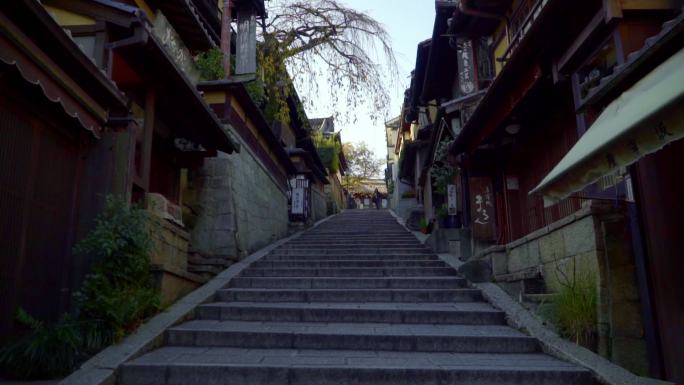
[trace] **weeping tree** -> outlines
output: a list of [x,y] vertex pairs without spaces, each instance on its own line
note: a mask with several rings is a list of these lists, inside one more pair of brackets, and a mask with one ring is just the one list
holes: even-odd
[[[381,118],[387,114],[390,100],[387,84],[396,84],[398,70],[389,35],[382,25],[367,14],[347,7],[337,0],[271,0],[269,7],[269,18],[260,21],[257,83],[249,86],[253,97],[264,106],[267,116],[282,121],[289,121],[289,112],[286,101],[296,86],[300,93],[308,96],[301,101],[307,106],[311,106],[323,87],[329,87],[333,105],[346,105],[346,111],[353,111],[362,106],[369,107],[378,112],[375,116]],[[348,120],[353,116],[339,115],[339,108],[337,119]]]

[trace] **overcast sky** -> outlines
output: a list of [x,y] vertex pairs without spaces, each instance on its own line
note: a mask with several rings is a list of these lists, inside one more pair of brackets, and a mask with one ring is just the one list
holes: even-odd
[[[422,41],[431,37],[435,11],[434,0],[340,0],[354,9],[365,11],[383,24],[391,37],[399,67],[400,75],[400,83],[390,86],[392,110],[391,116],[382,117],[377,123],[372,123],[370,115],[371,111],[358,110],[358,121],[354,124],[341,124],[336,121],[336,130],[342,130],[342,141],[347,142],[355,142],[366,141],[378,157],[384,158],[386,154],[386,146],[384,132],[384,122],[398,115],[400,111],[404,91],[408,85],[410,72],[414,67],[417,44]],[[344,106],[331,106],[328,97],[322,94],[317,100],[315,107],[307,109],[307,115],[311,118],[331,116],[335,108],[344,108]]]

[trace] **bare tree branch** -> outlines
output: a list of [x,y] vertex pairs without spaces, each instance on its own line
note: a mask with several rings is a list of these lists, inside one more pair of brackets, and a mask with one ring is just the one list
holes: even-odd
[[[285,62],[289,73],[300,92],[309,96],[309,102],[317,97],[321,77],[326,80],[334,99],[333,103],[345,103],[349,112],[364,104],[379,112],[374,118],[381,119],[390,111],[388,85],[394,84],[398,76],[397,62],[393,51],[390,37],[383,25],[365,13],[346,7],[337,0],[272,0],[269,7],[270,20],[262,24],[261,40],[264,52],[262,58],[271,61],[270,67],[276,68]],[[349,117],[337,116],[343,120]]]

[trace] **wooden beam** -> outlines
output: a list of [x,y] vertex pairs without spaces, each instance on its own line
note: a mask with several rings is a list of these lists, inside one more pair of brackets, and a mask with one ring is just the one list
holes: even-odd
[[154,87],[148,87],[145,97],[143,133],[142,154],[141,158],[142,172],[142,186],[146,193],[149,192],[151,168],[152,147],[155,122],[156,94]]
[[603,9],[605,16],[605,22],[607,23],[617,18],[622,18],[623,16],[622,8],[620,0],[603,0]]
[[682,6],[682,0],[619,0],[622,10],[661,10],[680,9]]
[[605,25],[604,10],[599,10],[586,27],[581,32],[568,49],[557,62],[557,68],[559,73],[563,73],[567,64],[572,60],[585,43],[601,26]]

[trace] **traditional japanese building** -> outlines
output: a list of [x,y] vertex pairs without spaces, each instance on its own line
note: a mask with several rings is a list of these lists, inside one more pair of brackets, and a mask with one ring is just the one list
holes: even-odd
[[[682,188],[673,173],[682,160],[677,157],[683,84],[679,79],[682,21],[680,1],[627,2],[623,1],[588,1],[579,6],[573,2],[546,0],[501,1],[486,2],[436,2],[435,28],[419,103],[440,106],[433,124],[448,134],[448,162],[458,170],[453,181],[459,198],[457,209],[465,238],[473,250],[463,257],[491,261],[496,282],[517,297],[533,299],[535,294],[553,292],[582,274],[594,278],[599,295],[597,335],[593,348],[616,363],[638,373],[649,373],[652,377],[681,381],[682,333],[675,325],[683,303],[672,294],[682,290],[673,274],[682,268],[673,253],[678,205],[674,196]],[[439,147],[443,133],[430,136],[431,147]]]
[[128,99],[78,44],[78,39],[67,34],[37,1],[28,0],[0,3],[0,86],[3,90],[0,99],[0,218],[0,341],[11,333],[16,308],[21,307],[40,319],[53,320],[70,308],[72,292],[78,288],[89,264],[82,256],[74,256],[71,249],[75,241],[90,229],[91,221],[103,204],[100,193],[121,188],[117,181],[117,157],[112,148],[117,142],[107,134],[114,127],[120,127],[117,118],[127,111]]
[[293,131],[294,144],[287,144],[287,151],[296,168],[296,173],[289,178],[289,195],[290,221],[297,225],[304,225],[313,223],[327,216],[326,191],[326,185],[330,184],[326,168],[319,155],[311,135],[312,131],[309,120],[305,114],[297,93],[288,97],[288,103],[290,115],[289,129]]
[[347,161],[343,151],[340,131],[335,133],[334,118],[332,117],[310,119],[309,121],[314,139],[314,143],[316,147],[318,154],[326,168],[329,184],[324,186],[326,201],[328,215],[336,214],[346,207],[347,195],[342,184],[343,178],[348,168]]

